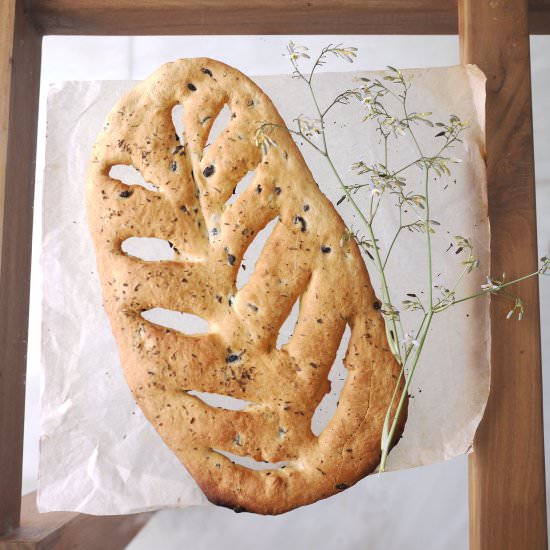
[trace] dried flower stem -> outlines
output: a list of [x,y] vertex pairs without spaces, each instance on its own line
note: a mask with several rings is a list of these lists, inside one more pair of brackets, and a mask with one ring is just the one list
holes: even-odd
[[[309,59],[308,48],[290,42],[287,51],[294,70],[293,75],[305,83],[309,91],[318,119],[312,120],[301,115],[297,120],[297,130],[287,128],[292,134],[302,139],[325,158],[344,195],[337,203],[348,200],[366,229],[368,240],[355,235],[358,244],[378,269],[381,279],[382,312],[385,322],[388,343],[401,369],[385,418],[381,439],[381,456],[379,471],[384,471],[411,383],[422,353],[434,317],[454,305],[489,294],[503,294],[505,288],[535,276],[550,274],[550,259],[543,257],[537,271],[508,282],[494,280],[488,277],[480,292],[457,299],[456,294],[464,278],[480,265],[473,255],[473,246],[467,238],[455,236],[456,254],[466,251],[468,255],[462,271],[450,290],[434,284],[434,278],[431,235],[439,224],[431,218],[430,199],[430,176],[433,172],[438,177],[451,174],[449,163],[461,161],[443,155],[446,151],[461,140],[460,136],[468,125],[452,114],[447,123],[430,121],[430,113],[410,112],[407,101],[410,84],[399,70],[391,67],[383,79],[397,87],[398,93],[380,79],[370,80],[364,77],[362,88],[342,92],[323,110],[319,104],[313,85],[314,74],[330,54],[353,63],[357,49],[335,45],[325,46],[315,60],[308,76],[298,66],[300,58]],[[368,109],[364,121],[374,120],[384,143],[384,162],[368,165],[363,160],[352,165],[359,175],[366,174],[369,180],[365,183],[347,185],[336,167],[331,155],[325,130],[325,118],[335,105],[348,103],[354,98],[362,102]],[[409,293],[402,303],[404,308],[423,312],[420,324],[413,332],[405,332],[398,308],[393,306],[386,272],[388,262],[398,240],[405,230],[425,233],[428,303],[423,304],[417,293]],[[374,221],[383,197],[388,192],[398,197],[399,225],[386,252],[382,255],[374,226]],[[418,158],[393,171],[389,170],[388,143],[391,136],[409,136],[418,152]],[[441,138],[445,141],[434,156],[426,156],[413,128],[414,124],[423,124],[440,129],[434,138]],[[406,184],[403,174],[415,166],[423,171],[423,195],[404,192]],[[256,134],[256,141],[265,153],[267,147],[277,146],[270,133],[279,126],[269,123],[261,123]],[[363,188],[371,188],[368,216],[353,195]],[[389,94],[399,105],[403,115],[393,115],[382,101]],[[506,317],[511,318],[517,311],[520,320],[525,309],[520,298],[510,295],[515,304]],[[418,216],[416,221],[404,223],[404,205]],[[434,288],[439,288],[442,297],[434,299]],[[314,143],[315,136],[320,136],[321,144]],[[405,381],[400,396],[399,389],[404,377]],[[423,210],[423,216],[419,216],[418,208]],[[392,415],[398,394],[399,400]]]

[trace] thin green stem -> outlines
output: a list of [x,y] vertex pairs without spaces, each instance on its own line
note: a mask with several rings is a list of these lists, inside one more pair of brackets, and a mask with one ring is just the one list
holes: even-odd
[[400,224],[400,225],[394,236],[390,245],[383,263],[383,268],[384,270],[389,259],[390,255],[399,235],[404,228],[404,226]]
[[[408,126],[409,132],[412,138],[421,158],[424,158],[425,156],[422,150],[416,137],[414,132],[411,127],[410,122],[408,122]],[[402,103],[406,121],[409,121],[409,116],[408,111],[406,106],[407,94],[407,89],[405,86]]]
[[425,210],[426,214],[425,219],[425,225],[427,248],[428,278],[429,290],[428,294],[429,300],[429,310],[432,311],[433,307],[433,279],[432,256],[431,238],[430,217],[429,188],[429,168],[426,166],[425,183]]
[[530,278],[541,274],[539,270],[511,281],[502,284],[496,285],[498,287],[495,289],[485,289],[479,292],[469,296],[460,299],[453,302],[452,305],[456,305],[465,301],[471,300],[471,299],[485,295],[498,293],[501,290],[509,286],[513,285]]
[[[463,278],[470,270],[470,269],[467,265],[462,271],[455,283],[452,289],[448,292],[447,296],[453,296],[455,293]],[[444,311],[453,305],[454,301],[450,301],[445,304],[445,298],[441,299],[434,307],[434,313],[440,313]]]
[[392,178],[393,177],[404,171],[413,166],[417,164],[421,159],[417,159],[409,163],[403,167],[394,172],[391,173]]
[[[406,381],[401,394],[389,433],[382,447],[382,454],[379,468],[379,472],[384,472],[388,455],[391,449],[392,444],[405,401],[407,397],[409,388],[423,348],[430,326],[433,316],[433,311],[429,311],[426,315],[421,336],[410,371],[406,377]],[[399,388],[399,381],[395,386]]]

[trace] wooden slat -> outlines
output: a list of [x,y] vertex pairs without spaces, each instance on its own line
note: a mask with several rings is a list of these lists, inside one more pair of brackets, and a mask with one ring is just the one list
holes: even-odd
[[124,516],[94,516],[68,512],[55,512],[43,514],[38,513],[36,507],[36,493],[31,493],[23,498],[21,506],[21,526],[3,537],[0,536],[0,550],[49,550],[53,549],[106,550],[118,550],[125,547],[135,536],[151,517],[153,513],[147,513]]
[[[535,278],[513,289],[527,302],[527,313],[521,322],[504,319],[510,303],[495,297],[491,304],[492,326],[492,385],[486,412],[477,434],[469,465],[470,517],[470,550],[543,550],[547,548],[547,537],[542,406],[540,337],[538,283]],[[492,272],[497,276],[505,271],[509,279],[537,270],[537,246],[529,46],[526,0],[460,0],[460,10],[462,62],[478,64],[487,76],[487,157],[489,209],[492,236],[491,243]]]
[[[13,55],[11,81],[8,93],[0,95],[1,113],[5,112],[7,102],[9,110],[7,150],[5,164],[1,169],[0,190],[4,197],[2,227],[2,237],[0,280],[0,533],[18,524],[20,508],[22,455],[23,439],[26,354],[31,248],[34,169],[41,47],[41,36],[23,13],[23,1],[16,0],[14,12],[13,51],[9,43],[9,28],[6,37],[2,34],[0,55],[3,69],[10,66],[9,58]],[[2,0],[2,10],[10,10],[11,0]],[[0,79],[10,79],[9,74],[2,73]]]
[[[234,34],[410,34],[414,35],[431,34],[458,34],[457,0],[339,0],[295,0],[288,2],[273,0],[119,0],[29,0],[30,11],[46,34],[169,35]],[[550,34],[550,0],[530,0],[530,14],[529,21],[531,33]]]
[[[15,0],[5,0],[0,5],[0,114],[0,244],[2,241],[2,224],[4,208],[4,187],[6,167],[9,117],[9,104],[12,66],[13,36],[15,12]],[[0,267],[1,265],[1,248],[0,246]]]
[[287,2],[276,0],[118,0],[30,0],[30,10],[46,34],[95,34],[142,35],[267,34],[457,34],[456,0],[293,0]]
[[529,0],[529,6],[528,25],[530,34],[550,34],[550,0]]

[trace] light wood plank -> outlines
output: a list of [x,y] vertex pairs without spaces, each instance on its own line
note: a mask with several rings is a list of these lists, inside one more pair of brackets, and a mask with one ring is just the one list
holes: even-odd
[[50,550],[54,548],[64,549],[95,550],[118,550],[125,547],[136,535],[151,517],[153,513],[146,513],[124,516],[94,516],[69,512],[55,512],[39,514],[36,508],[36,493],[32,493],[23,497],[21,505],[21,526],[3,537],[0,536],[0,550]]
[[[484,419],[479,427],[469,465],[470,515],[470,550],[546,550],[547,542],[540,339],[538,281],[533,278],[514,289],[527,303],[526,317],[520,322],[505,319],[509,303],[499,298],[492,298],[492,387]],[[491,244],[492,272],[498,275],[505,271],[509,279],[537,270],[537,246],[529,47],[526,0],[460,0],[462,62],[479,64],[487,77],[487,156],[489,213],[492,233]]]
[[[20,509],[24,413],[26,355],[31,248],[35,150],[41,47],[41,37],[24,13],[23,1],[16,0],[14,12],[3,0],[2,9],[14,14],[13,48],[11,53],[8,39],[2,35],[0,55],[2,59],[2,68],[10,65],[9,58],[13,54],[11,81],[7,94],[0,97],[4,114],[5,102],[9,102],[8,139],[0,146],[8,148],[0,182],[0,189],[3,193],[2,239],[0,280],[0,533],[18,525]],[[8,80],[10,76],[2,73]]]
[[[15,16],[15,0],[4,0],[0,5],[0,244],[2,241],[2,235],[4,204],[5,181],[8,137],[9,109],[12,63],[13,39]],[[2,260],[0,247],[0,268]]]

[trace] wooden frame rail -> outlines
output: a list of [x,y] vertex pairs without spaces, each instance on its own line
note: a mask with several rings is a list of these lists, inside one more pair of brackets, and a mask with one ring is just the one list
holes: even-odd
[[137,534],[150,518],[153,513],[138,514],[131,516],[125,516],[123,522],[119,516],[93,516],[71,512],[54,512],[46,514],[38,514],[36,507],[36,493],[33,492],[23,497],[21,505],[21,524],[19,528],[7,533],[0,541],[0,546],[5,550],[43,550],[62,549],[97,550],[119,550]]
[[[29,9],[39,27],[47,34],[186,35],[205,34],[440,34],[457,34],[458,28],[457,0],[293,0],[289,2],[279,2],[272,0],[186,0],[97,0],[93,2],[82,0],[29,0]],[[529,25],[531,34],[548,34],[550,26],[550,2],[546,0],[529,0]]]
[[[469,460],[470,546],[476,549],[547,549],[547,532],[545,480],[538,280],[532,279],[521,284],[518,291],[530,307],[525,322],[513,324],[506,321],[506,304],[500,299],[491,302],[492,348],[492,369],[491,392],[485,415],[476,435],[475,451]],[[521,0],[498,0],[494,1],[460,0],[461,54],[463,62],[478,64],[487,76],[487,97],[486,130],[489,215],[491,226],[491,252],[492,272],[496,274],[506,271],[509,277],[535,271],[538,265],[537,244],[529,40],[526,3]]]
[[[529,33],[550,34],[550,0],[300,0],[285,4],[269,0],[0,0],[0,465],[0,548],[122,548],[138,531],[151,515],[96,517],[70,513],[36,514],[33,494],[21,498],[21,475],[24,409],[24,391],[30,271],[34,169],[42,36],[50,34],[144,35],[195,34],[457,34],[459,20],[462,61],[477,63],[487,74],[487,153],[489,188],[489,212],[492,229],[492,261],[496,273],[505,265],[510,277],[537,265],[529,48]],[[547,546],[541,379],[540,334],[537,281],[522,283],[521,293],[530,304],[529,314],[520,324],[503,323],[504,313],[499,303],[492,303],[493,367],[492,388],[487,412],[476,437],[475,450],[470,460],[470,546],[472,550],[546,550]]]

